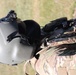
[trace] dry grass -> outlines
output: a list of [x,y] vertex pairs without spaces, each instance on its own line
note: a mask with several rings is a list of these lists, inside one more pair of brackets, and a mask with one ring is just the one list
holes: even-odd
[[40,19],[39,17],[41,25],[44,25],[48,22],[57,18],[62,17],[68,17],[68,19],[72,18],[72,15],[73,13],[75,0],[66,0],[68,1],[64,0],[47,0],[49,1],[45,0],[39,0],[41,1],[40,4]]
[[23,69],[23,65],[25,63],[21,63],[23,64],[20,64],[17,66],[12,66],[8,65],[0,64],[0,75],[24,75]]
[[[33,19],[37,21],[40,25],[45,25],[47,23],[52,20],[60,17],[67,16],[68,18],[72,18],[72,14],[73,14],[74,7],[76,7],[75,0],[6,0],[8,1],[4,0],[0,0],[0,18],[5,16],[8,12],[9,11],[12,9],[14,9],[17,13],[19,18],[20,17],[22,20],[26,19],[24,20],[29,19]],[[22,63],[17,66],[10,66],[2,64],[0,64],[0,75],[24,75],[23,71],[23,67],[24,63]]]

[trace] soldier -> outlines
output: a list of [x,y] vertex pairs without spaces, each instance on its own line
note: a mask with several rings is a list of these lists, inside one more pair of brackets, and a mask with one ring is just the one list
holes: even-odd
[[[75,75],[76,73],[76,64],[75,66],[76,62],[76,57],[75,59],[76,55],[76,52],[75,47],[76,49],[76,45],[75,41],[76,43],[75,39],[76,41],[76,36],[70,36],[72,37],[67,37],[63,39],[61,40],[63,41],[55,41],[51,42],[48,46],[44,48],[40,51],[37,53],[37,54],[39,58],[38,59],[34,57],[31,59],[29,61],[30,64],[37,74],[42,75]],[[25,74],[29,74],[30,73],[26,72],[27,68],[26,67],[27,64],[25,62],[24,69]],[[70,32],[73,33],[75,32]],[[60,37],[59,39],[61,39]]]

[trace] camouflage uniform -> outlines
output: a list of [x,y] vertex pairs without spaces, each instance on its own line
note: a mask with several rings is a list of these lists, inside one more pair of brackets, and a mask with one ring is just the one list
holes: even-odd
[[[44,48],[39,52],[37,53],[40,54],[38,61],[34,56],[31,60],[30,58],[30,61],[31,65],[36,72],[40,75],[76,75],[76,50],[75,52],[74,46],[76,48],[74,44],[73,50],[74,49],[73,51],[72,48],[70,45],[65,45],[70,43],[72,43],[72,44],[76,42],[76,36],[72,36],[74,37],[58,38],[62,41],[55,41],[57,40],[50,41],[48,46]],[[67,49],[69,50],[66,49],[64,50],[65,47],[66,46],[71,48]],[[64,47],[63,47],[59,45],[63,45]],[[61,47],[63,48],[59,48],[59,46]],[[70,32],[73,33],[75,32]],[[26,67],[25,65],[24,68]]]
[[[44,51],[39,52],[40,56],[38,60],[34,59],[36,58],[31,59],[31,64],[35,70],[40,74],[38,75],[76,75],[76,57],[75,59],[76,55],[76,54],[70,55],[69,56],[66,52],[67,55],[64,54],[60,56],[59,53],[59,52],[55,47],[51,48],[50,49],[50,45],[47,49],[47,51],[45,47],[45,49],[42,50]],[[72,40],[71,42],[73,42]]]

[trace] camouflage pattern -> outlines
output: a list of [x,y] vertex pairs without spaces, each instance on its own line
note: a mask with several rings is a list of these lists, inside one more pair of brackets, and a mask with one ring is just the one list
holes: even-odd
[[43,48],[40,52],[38,52],[40,55],[39,59],[37,60],[34,58],[33,58],[29,61],[31,61],[31,64],[34,70],[36,70],[36,73],[37,71],[39,75],[75,75],[76,73],[76,57],[75,59],[76,55],[75,53],[72,55],[68,55],[68,52],[65,53],[61,55],[59,55],[60,53],[60,49],[56,47],[62,44],[64,44],[75,43],[76,41],[76,37],[70,37],[72,38],[67,38],[67,40],[60,41],[58,42],[54,42],[50,43],[47,47]]
[[48,49],[49,50],[42,52],[44,53],[41,53],[39,60],[38,59],[35,65],[35,68],[37,72],[41,75],[62,75],[60,74],[65,75],[75,75],[76,73],[76,57],[75,59],[76,55],[76,54],[74,55],[68,56],[62,55],[64,56],[59,56],[57,52],[58,52],[55,48],[52,48]]
[[[42,50],[37,53],[41,55],[40,56],[38,60],[34,57],[31,59],[30,58],[30,63],[34,70],[40,75],[75,75],[76,73],[76,52],[74,48],[74,50],[69,50],[71,49],[71,48],[67,51],[68,50],[63,51],[66,45],[70,43],[71,44],[72,42],[72,44],[76,42],[76,36],[72,36],[74,37],[58,38],[62,40],[60,41],[58,41],[54,40],[49,42],[48,46],[43,48]],[[61,48],[61,49],[57,46],[63,45],[64,43],[64,47]],[[70,51],[73,53],[70,55]],[[72,33],[74,33],[73,31]]]

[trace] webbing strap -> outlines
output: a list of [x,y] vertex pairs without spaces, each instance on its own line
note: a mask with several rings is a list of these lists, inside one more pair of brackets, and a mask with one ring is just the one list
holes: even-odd
[[14,32],[7,36],[7,41],[9,42],[13,40],[15,38],[19,36],[16,36],[17,32],[18,31],[14,31]]

